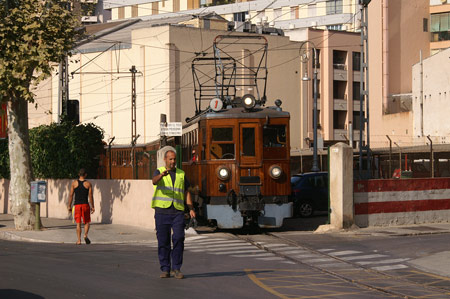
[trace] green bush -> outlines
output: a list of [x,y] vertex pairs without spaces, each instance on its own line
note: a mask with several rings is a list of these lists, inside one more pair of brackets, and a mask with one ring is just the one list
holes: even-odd
[[34,178],[52,178],[57,179],[77,177],[78,172],[80,168],[85,168],[90,178],[96,178],[99,165],[99,161],[100,155],[103,151],[103,130],[91,123],[74,126],[71,122],[66,121],[59,124],[43,125],[30,130],[30,149]]

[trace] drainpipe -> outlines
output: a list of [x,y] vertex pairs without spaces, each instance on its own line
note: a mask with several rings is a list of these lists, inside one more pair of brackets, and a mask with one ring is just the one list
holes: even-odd
[[419,102],[420,106],[419,110],[420,116],[419,115],[420,125],[420,131],[421,137],[424,136],[423,123],[423,65],[422,54],[422,50],[420,50],[420,80],[419,87],[420,91]]
[[383,63],[382,68],[383,77],[382,81],[383,87],[382,86],[383,97],[382,95],[383,101],[383,108],[384,112],[388,112],[388,104],[389,82],[389,62],[388,58],[389,52],[389,43],[388,45],[389,37],[389,31],[388,24],[389,20],[388,15],[388,0],[383,0],[382,3],[382,59]]

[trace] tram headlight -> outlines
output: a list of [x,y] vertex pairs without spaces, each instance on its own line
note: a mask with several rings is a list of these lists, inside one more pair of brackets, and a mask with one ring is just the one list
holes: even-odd
[[228,167],[222,166],[217,169],[217,175],[220,180],[225,181],[229,179],[231,174],[231,172]]
[[282,176],[283,172],[280,166],[276,165],[274,165],[270,167],[269,171],[269,175],[274,179],[278,179]]
[[245,94],[242,99],[242,103],[244,107],[246,110],[250,110],[254,108],[256,104],[256,100],[254,96],[250,94]]

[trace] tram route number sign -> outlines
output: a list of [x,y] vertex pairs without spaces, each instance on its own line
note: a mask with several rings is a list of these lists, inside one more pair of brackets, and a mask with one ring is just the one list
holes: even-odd
[[167,123],[161,123],[160,126],[160,135],[163,136],[182,136],[182,122],[169,122]]

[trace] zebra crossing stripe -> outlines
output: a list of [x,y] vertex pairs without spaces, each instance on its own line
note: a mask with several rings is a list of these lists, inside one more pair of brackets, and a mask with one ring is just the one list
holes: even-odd
[[342,251],[330,253],[327,253],[332,256],[340,256],[354,254],[358,254],[363,252],[351,250],[346,250],[348,251]]
[[201,242],[189,243],[185,245],[188,246],[200,246],[215,245],[226,244],[243,243],[247,243],[243,241],[218,241],[216,242]]
[[243,250],[252,248],[250,249],[256,248],[251,246],[246,245],[248,246],[235,247],[225,248],[221,247],[217,248],[211,248],[193,249],[188,249],[189,251],[194,252],[203,252],[208,251],[206,252],[215,251],[220,252],[228,249],[230,250],[234,250],[243,249]]
[[305,253],[305,254],[309,251],[303,250],[297,250],[281,251],[277,250],[277,252],[279,252],[283,254],[300,254]]
[[274,256],[274,254],[270,253],[263,253],[259,254],[246,254],[230,255],[233,257],[265,257]]
[[399,265],[392,265],[384,266],[374,267],[370,268],[379,271],[386,271],[390,270],[401,269],[408,268],[408,266],[401,264],[397,264]]
[[321,252],[325,252],[332,251],[335,249],[319,249],[318,251]]
[[374,264],[381,264],[398,263],[403,262],[409,260],[409,258],[399,258],[397,259],[391,259],[379,261],[364,261],[356,262],[356,263],[361,265]]
[[362,259],[370,259],[375,258],[386,257],[386,255],[376,254],[373,254],[369,255],[356,256],[344,257],[340,258],[347,261]]
[[269,261],[280,260],[284,260],[284,258],[278,257],[268,257],[264,258],[255,258],[259,260]]
[[312,259],[305,262],[315,263],[326,262],[331,262],[336,261],[335,259],[331,258],[319,258],[315,259]]
[[217,248],[228,247],[245,246],[252,246],[254,245],[243,242],[239,242],[241,243],[235,243],[229,244],[231,243],[219,244],[208,245],[196,246],[186,246],[184,247],[190,249],[207,248]]
[[[290,250],[297,250],[297,251],[299,250],[298,247],[294,247],[290,246],[291,247],[285,247],[275,248],[272,250],[276,250],[278,252],[282,252]],[[307,252],[303,250],[301,250],[304,252]]]
[[253,253],[264,252],[266,251],[259,249],[251,250],[247,250],[243,249],[245,250],[228,251],[215,252],[211,252],[211,254],[219,255],[232,254],[238,254],[243,253],[241,254],[248,253]]

